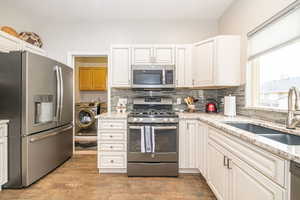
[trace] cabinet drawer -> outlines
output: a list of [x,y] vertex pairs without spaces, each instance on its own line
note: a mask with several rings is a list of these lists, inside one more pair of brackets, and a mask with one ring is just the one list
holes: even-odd
[[102,168],[126,168],[126,154],[125,152],[121,153],[113,152],[101,152],[103,153],[98,153],[98,156],[99,166],[97,167]]
[[6,124],[2,124],[4,125],[0,125],[0,137],[7,137],[8,133],[7,129],[8,127],[8,125]]
[[99,146],[98,150],[101,151],[126,151],[126,144],[125,142],[119,143],[111,143],[107,142],[107,143],[98,142],[98,148]]
[[107,121],[108,120],[103,121],[105,120],[100,120],[99,123],[99,129],[110,129],[108,130],[115,129],[126,129],[126,121],[120,120],[119,121],[115,120]]
[[125,141],[126,139],[126,132],[124,131],[116,131],[112,132],[106,131],[100,131],[98,134],[98,139],[101,141],[105,140],[114,141]]
[[279,157],[276,156],[270,153],[260,149],[239,139],[222,132],[213,128],[209,128],[209,140],[212,140],[218,144],[219,144],[229,151],[254,168],[277,183],[284,187],[285,185],[285,161]]

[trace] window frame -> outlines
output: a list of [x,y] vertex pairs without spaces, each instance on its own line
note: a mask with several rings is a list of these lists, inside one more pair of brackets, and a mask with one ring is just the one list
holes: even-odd
[[[300,7],[300,1],[296,1],[272,17],[251,31],[247,34],[248,38],[247,43],[248,48],[247,53],[246,75],[245,92],[245,109],[267,111],[282,112],[286,113],[288,109],[274,107],[270,107],[259,105],[259,101],[260,85],[260,75],[259,64],[256,58],[249,60],[250,50],[250,38],[255,34],[263,30],[274,23],[293,12]],[[283,43],[268,50],[262,53],[264,54],[269,52],[280,49],[293,43],[300,38],[294,38],[296,40]],[[258,59],[260,56],[258,54]]]

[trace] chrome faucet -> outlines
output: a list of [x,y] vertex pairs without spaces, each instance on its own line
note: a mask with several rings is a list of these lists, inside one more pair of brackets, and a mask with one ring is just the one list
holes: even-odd
[[299,125],[300,123],[300,95],[299,90],[295,87],[291,87],[288,94],[288,114],[286,124],[286,128],[291,129],[295,129],[298,123]]

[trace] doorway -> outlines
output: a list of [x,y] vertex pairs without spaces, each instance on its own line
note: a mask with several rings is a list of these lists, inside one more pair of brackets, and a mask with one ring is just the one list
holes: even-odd
[[74,123],[75,127],[74,132],[74,154],[97,154],[97,121],[94,117],[104,112],[107,112],[107,90],[108,68],[108,56],[106,55],[93,56],[87,55],[73,55],[74,79]]

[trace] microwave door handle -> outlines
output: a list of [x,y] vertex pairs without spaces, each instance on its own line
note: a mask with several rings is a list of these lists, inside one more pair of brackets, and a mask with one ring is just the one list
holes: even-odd
[[60,101],[61,96],[61,92],[60,79],[59,69],[58,66],[55,66],[56,82],[57,86],[56,97],[56,115],[55,117],[57,121],[59,121],[60,105],[61,99]]
[[64,92],[64,88],[63,84],[64,86],[63,81],[64,81],[63,78],[62,73],[62,69],[63,68],[59,67],[60,81],[60,95],[61,93],[60,98],[60,122],[62,119],[62,112],[63,108]]

